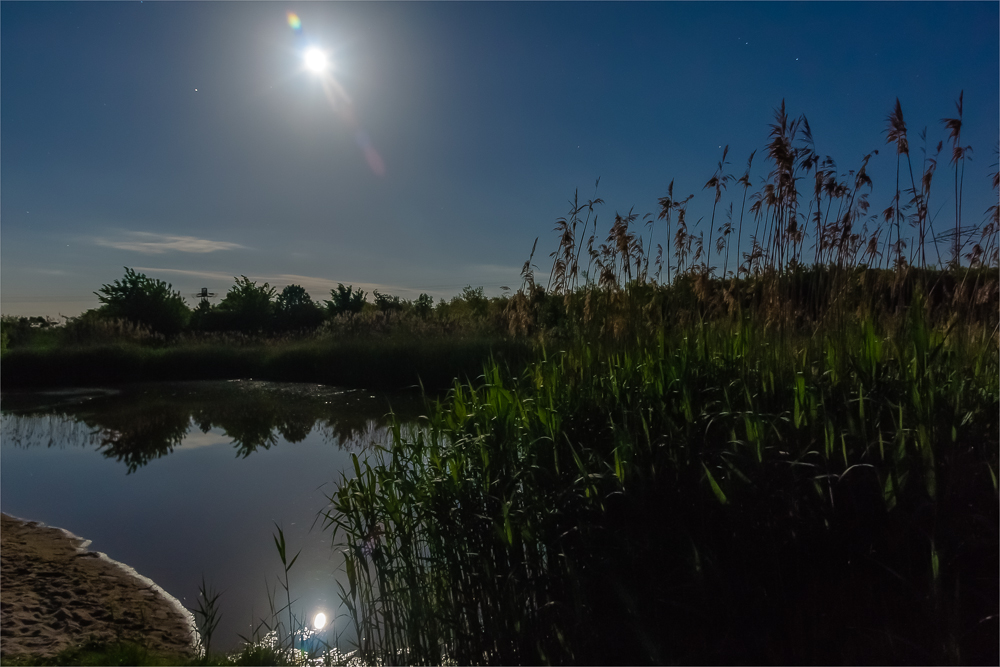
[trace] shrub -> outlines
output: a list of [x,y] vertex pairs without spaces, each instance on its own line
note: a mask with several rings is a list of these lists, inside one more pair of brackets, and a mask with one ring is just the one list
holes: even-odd
[[325,301],[326,308],[330,316],[334,317],[340,314],[349,312],[354,313],[360,313],[366,301],[366,294],[363,290],[354,291],[352,286],[345,287],[343,284],[338,283],[337,289],[331,290],[331,300]]
[[110,318],[100,309],[89,310],[74,318],[69,318],[60,331],[62,341],[76,345],[84,345],[122,343],[159,343],[164,341],[163,335],[154,333],[148,325],[136,323],[123,318]]
[[425,318],[429,316],[433,310],[434,306],[433,298],[429,295],[425,293],[421,293],[414,303],[414,309],[417,315],[422,318]]
[[308,329],[313,329],[319,326],[324,321],[324,314],[320,305],[314,302],[303,287],[294,284],[286,286],[278,296],[275,305],[275,328],[284,331]]
[[403,309],[403,303],[399,297],[380,293],[377,289],[374,292],[375,305],[381,312],[398,311]]
[[57,322],[47,317],[27,317],[3,316],[0,320],[0,338],[1,342],[0,349],[5,350],[9,347],[18,347],[28,344],[37,337],[38,332],[54,328]]
[[476,317],[481,317],[485,316],[488,306],[488,300],[485,296],[483,287],[474,288],[470,286],[466,286],[458,298],[464,301],[472,312]]
[[244,332],[256,332],[271,328],[275,307],[273,301],[277,291],[266,283],[259,286],[245,276],[240,276],[223,300],[215,310],[220,313],[220,325],[227,330],[236,330]]
[[101,316],[112,318],[121,318],[134,324],[149,327],[152,331],[166,335],[178,334],[188,324],[191,312],[180,293],[172,289],[172,285],[160,280],[150,278],[125,266],[126,273],[122,280],[104,285],[95,293],[103,305],[99,310]]
[[213,319],[216,317],[214,308],[207,299],[202,298],[192,313],[190,320],[190,328],[197,331],[206,330],[212,330]]

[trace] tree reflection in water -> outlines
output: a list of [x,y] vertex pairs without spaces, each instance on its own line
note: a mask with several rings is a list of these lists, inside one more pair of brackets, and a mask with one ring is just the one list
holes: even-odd
[[110,395],[105,391],[90,395],[75,393],[68,397],[52,393],[3,395],[3,440],[15,446],[94,446],[107,457],[126,464],[129,474],[178,448],[193,427],[206,434],[212,429],[221,429],[232,442],[238,457],[246,457],[259,449],[270,449],[282,440],[292,443],[301,442],[315,430],[325,441],[342,448],[357,449],[386,442],[391,409],[401,421],[413,421],[423,403],[417,394],[372,395],[361,391],[345,391],[323,386],[247,381],[174,383],[128,386]]

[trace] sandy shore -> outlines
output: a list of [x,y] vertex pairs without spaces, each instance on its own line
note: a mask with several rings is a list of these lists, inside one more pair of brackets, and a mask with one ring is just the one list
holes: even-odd
[[151,581],[127,566],[110,559],[104,554],[85,550],[89,542],[61,529],[0,514],[0,656],[25,655],[52,656],[66,648],[83,643],[92,638],[101,641],[130,640],[144,645],[152,652],[194,655],[197,638],[193,617],[180,603]]

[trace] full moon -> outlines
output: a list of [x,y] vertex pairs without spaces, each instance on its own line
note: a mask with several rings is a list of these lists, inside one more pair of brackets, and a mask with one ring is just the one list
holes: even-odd
[[319,73],[325,70],[328,65],[327,56],[323,51],[317,48],[310,48],[304,55],[304,62],[306,67],[313,72]]
[[314,622],[314,627],[317,631],[322,630],[325,626],[327,621],[326,617],[324,613],[321,612],[315,615]]

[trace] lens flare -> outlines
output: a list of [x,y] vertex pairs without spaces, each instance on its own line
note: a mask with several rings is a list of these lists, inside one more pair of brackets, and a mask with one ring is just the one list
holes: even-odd
[[[323,90],[332,109],[354,133],[356,142],[362,153],[371,172],[380,178],[386,174],[386,165],[367,133],[356,117],[352,100],[333,73],[336,68],[336,63],[329,61],[328,52],[315,46],[309,46],[310,42],[316,44],[305,36],[300,18],[294,12],[287,12],[287,23],[295,34],[296,50],[302,54],[304,69],[315,75]],[[319,613],[317,621],[321,618],[325,625],[326,620],[325,615]]]
[[327,622],[326,615],[321,612],[315,615],[313,626],[317,631],[322,630],[325,626]]
[[304,61],[307,68],[312,71],[318,73],[323,72],[328,66],[328,62],[326,54],[318,48],[310,48],[304,55]]
[[385,175],[385,166],[381,157],[372,144],[368,135],[364,129],[359,129],[355,135],[357,143],[364,153],[367,162],[372,172],[379,176]]

